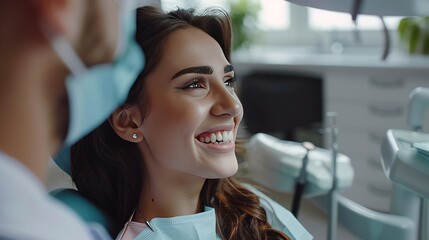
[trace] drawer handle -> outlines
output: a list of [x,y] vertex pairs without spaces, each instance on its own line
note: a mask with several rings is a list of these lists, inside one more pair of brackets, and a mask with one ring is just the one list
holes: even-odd
[[389,197],[391,194],[391,190],[382,188],[374,185],[373,184],[369,184],[367,187],[369,192],[371,192],[379,196],[384,197]]
[[400,88],[404,86],[404,80],[400,78],[392,80],[382,80],[375,78],[370,78],[369,81],[370,85],[377,88],[384,89],[395,89]]
[[369,157],[368,163],[369,167],[373,168],[374,170],[381,171],[382,173],[383,168],[380,160],[377,159],[373,157],[371,157],[370,159]]
[[403,114],[403,108],[399,106],[378,106],[374,104],[370,104],[369,107],[369,112],[375,115],[385,117],[391,117],[402,116]]

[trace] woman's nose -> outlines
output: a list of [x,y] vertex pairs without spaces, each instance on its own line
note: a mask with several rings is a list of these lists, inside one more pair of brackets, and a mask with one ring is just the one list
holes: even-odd
[[233,88],[230,88],[223,85],[224,86],[219,86],[214,93],[214,102],[213,106],[211,110],[211,113],[216,116],[221,116],[223,115],[232,117],[241,116],[243,111],[242,106],[240,101],[235,93]]

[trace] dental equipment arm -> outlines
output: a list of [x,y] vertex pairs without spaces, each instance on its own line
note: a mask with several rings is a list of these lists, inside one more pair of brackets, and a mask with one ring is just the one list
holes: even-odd
[[419,131],[422,129],[424,121],[425,111],[428,108],[429,104],[429,89],[427,88],[419,87],[415,89],[410,93],[409,98],[410,99],[408,109],[409,109],[408,114],[408,123],[414,131]]
[[[424,16],[429,15],[429,1],[423,0],[410,0],[406,1],[402,0],[286,0],[299,5],[333,11],[340,12],[350,13],[354,6],[359,5],[359,14],[371,15],[384,16]],[[356,4],[356,1],[360,1],[360,3]]]
[[[314,8],[324,9],[332,11],[350,13],[352,20],[356,25],[358,14],[372,15],[379,16],[382,24],[384,40],[382,56],[381,59],[385,62],[390,52],[390,47],[391,43],[388,29],[384,20],[383,16],[427,16],[429,13],[429,1],[425,0],[410,0],[406,1],[402,0],[286,0],[296,4]],[[355,32],[355,36],[357,36],[357,29]]]
[[315,147],[312,143],[308,142],[303,142],[302,145],[306,150],[307,151],[304,157],[302,162],[302,166],[300,172],[300,174],[297,181],[296,181],[294,194],[292,206],[292,213],[297,219],[298,215],[298,212],[303,193],[303,192],[305,188],[307,179],[306,178],[306,171],[308,163],[308,155],[311,150],[314,150]]
[[336,125],[337,114],[334,112],[327,112],[327,123],[328,127],[327,130],[331,135],[331,148],[332,162],[331,160],[332,166],[332,186],[329,192],[329,216],[328,229],[327,240],[335,240],[336,238],[337,227],[338,219],[338,213],[337,196],[338,198],[337,189],[338,182],[337,175],[337,167],[338,147],[337,136],[339,131]]
[[387,177],[393,182],[424,198],[429,199],[429,190],[426,185],[429,181],[429,161],[428,150],[424,147],[429,145],[429,134],[418,132],[416,131],[422,129],[426,110],[429,106],[429,88],[418,87],[409,94],[410,98],[408,116],[408,123],[414,131],[392,129],[388,130],[381,149],[382,154],[384,171]]
[[[413,131],[405,130],[389,129],[384,140],[381,148],[383,168],[386,175],[394,184],[394,192],[397,192],[392,200],[392,213],[407,217],[418,223],[419,239],[429,239],[427,230],[429,213],[428,208],[429,191],[427,187],[429,180],[429,134],[419,132],[423,127],[424,120],[426,109],[429,105],[429,89],[420,87],[413,90],[410,94],[410,98],[408,116],[408,123]],[[406,210],[402,207],[407,204]]]

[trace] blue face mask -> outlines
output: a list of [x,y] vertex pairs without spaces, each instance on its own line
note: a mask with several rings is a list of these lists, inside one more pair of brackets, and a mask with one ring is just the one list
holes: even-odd
[[128,11],[129,7],[121,5],[122,36],[124,37],[119,41],[119,53],[113,63],[97,65],[89,68],[85,67],[82,62],[68,42],[63,38],[56,38],[51,41],[54,48],[60,57],[70,69],[72,73],[66,80],[66,86],[69,103],[69,115],[70,115],[68,132],[63,147],[57,156],[53,159],[65,172],[70,173],[70,146],[76,142],[107,119],[110,114],[121,104],[124,102],[131,87],[142,70],[144,63],[144,56],[141,49],[137,44],[135,40],[136,11]]

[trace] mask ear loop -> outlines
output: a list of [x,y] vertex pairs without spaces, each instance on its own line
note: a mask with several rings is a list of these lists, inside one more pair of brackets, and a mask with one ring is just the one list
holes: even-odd
[[47,25],[42,23],[40,26],[41,30],[45,36],[47,40],[51,43],[51,45],[55,52],[69,69],[73,75],[77,77],[84,73],[88,70],[85,65],[69,42],[63,37],[56,34],[51,31]]
[[81,59],[71,45],[65,38],[61,37],[54,37],[52,40],[52,45],[57,54],[58,54],[68,68],[71,70],[72,74],[78,77],[82,74],[83,75],[87,70],[86,66],[84,64]]

